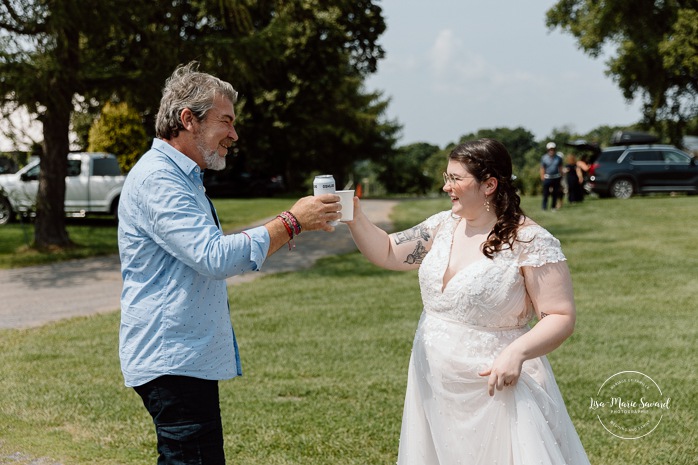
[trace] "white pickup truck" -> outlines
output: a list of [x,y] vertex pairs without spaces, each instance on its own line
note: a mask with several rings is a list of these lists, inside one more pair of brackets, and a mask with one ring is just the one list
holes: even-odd
[[[119,198],[125,178],[121,173],[118,161],[114,155],[106,153],[83,152],[68,154],[68,175],[66,176],[65,211],[68,216],[82,216],[92,213],[110,213],[116,218]],[[16,173],[0,175],[0,225],[10,222],[17,214],[26,215],[31,214],[35,209],[40,166],[38,159],[34,159]]]

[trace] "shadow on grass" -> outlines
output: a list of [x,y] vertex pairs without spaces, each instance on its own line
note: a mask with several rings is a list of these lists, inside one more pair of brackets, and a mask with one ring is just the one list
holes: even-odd
[[358,252],[351,252],[346,254],[322,258],[318,260],[317,265],[303,272],[308,277],[316,276],[341,278],[344,277],[365,277],[378,278],[391,275],[395,273],[395,271],[383,269],[371,263]]

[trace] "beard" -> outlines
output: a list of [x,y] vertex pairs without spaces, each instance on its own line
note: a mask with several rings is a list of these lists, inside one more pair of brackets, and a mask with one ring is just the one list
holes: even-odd
[[194,135],[197,148],[202,155],[206,168],[206,169],[217,170],[223,170],[226,165],[226,157],[219,156],[218,152],[218,148],[212,149],[208,148],[202,136],[202,131],[200,131]]
[[226,166],[226,158],[219,156],[217,149],[212,151],[208,151],[204,147],[199,147],[203,154],[203,158],[207,169],[216,170],[223,170]]

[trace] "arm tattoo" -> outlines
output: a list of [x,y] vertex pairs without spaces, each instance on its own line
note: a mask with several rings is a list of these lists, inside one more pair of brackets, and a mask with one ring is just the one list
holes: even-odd
[[411,254],[407,255],[406,259],[404,263],[413,264],[421,264],[424,257],[426,256],[427,252],[426,248],[423,246],[421,241],[418,241],[416,246],[414,250]]
[[396,246],[404,242],[422,239],[427,242],[430,238],[430,234],[428,230],[420,226],[416,226],[411,229],[396,233],[395,238]]

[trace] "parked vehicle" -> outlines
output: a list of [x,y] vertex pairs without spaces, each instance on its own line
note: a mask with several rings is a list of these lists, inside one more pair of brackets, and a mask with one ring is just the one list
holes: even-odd
[[[121,173],[117,158],[113,154],[90,152],[68,154],[68,173],[66,177],[65,210],[66,214],[72,216],[82,216],[93,213],[110,213],[116,218],[119,198],[125,178]],[[0,224],[9,223],[17,214],[32,215],[35,209],[40,167],[38,157],[14,174],[0,174]]]
[[[602,150],[595,149],[597,153],[593,156],[589,174],[588,188],[602,197],[611,196],[625,200],[635,194],[642,194],[654,192],[677,192],[698,193],[698,165],[693,157],[671,145],[656,144],[657,139],[653,136],[642,133],[625,132],[614,135],[611,146]],[[575,147],[594,151],[594,147],[584,141],[576,141],[566,144]]]

